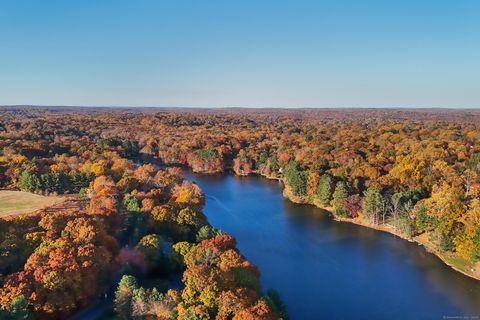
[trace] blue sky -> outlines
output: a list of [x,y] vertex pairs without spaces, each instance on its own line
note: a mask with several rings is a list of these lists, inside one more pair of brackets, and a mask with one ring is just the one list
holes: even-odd
[[272,107],[480,107],[480,0],[366,0],[362,1],[244,0],[129,0],[72,0],[68,1],[32,0],[0,0],[0,104],[162,106],[224,107],[229,106]]

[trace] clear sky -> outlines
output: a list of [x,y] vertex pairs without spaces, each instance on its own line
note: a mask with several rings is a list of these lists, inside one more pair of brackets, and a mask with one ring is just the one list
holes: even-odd
[[480,0],[332,0],[328,1],[278,0],[58,0],[0,0],[0,104],[158,106],[187,106],[220,107],[230,106],[273,107],[480,107]]

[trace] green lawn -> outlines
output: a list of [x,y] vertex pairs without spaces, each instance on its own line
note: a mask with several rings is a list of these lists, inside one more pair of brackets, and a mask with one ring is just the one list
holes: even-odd
[[31,212],[63,201],[62,197],[48,197],[30,193],[26,192],[18,191],[0,190],[0,217],[11,215],[21,214]]

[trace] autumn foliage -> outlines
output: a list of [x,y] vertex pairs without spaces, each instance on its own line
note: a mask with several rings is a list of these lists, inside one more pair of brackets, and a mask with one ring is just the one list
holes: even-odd
[[[7,220],[0,219],[0,308],[6,313],[14,302],[24,305],[37,317],[43,319],[64,318],[97,298],[126,265],[133,265],[139,274],[186,268],[183,275],[184,289],[160,293],[140,286],[127,279],[122,284],[118,300],[120,312],[141,317],[160,317],[238,319],[274,319],[281,314],[267,297],[261,297],[257,269],[238,252],[233,238],[211,227],[202,211],[206,198],[197,185],[183,180],[179,166],[189,167],[196,172],[211,174],[231,170],[238,175],[255,174],[284,182],[286,196],[296,202],[311,204],[328,209],[339,218],[378,227],[385,226],[406,237],[424,236],[435,250],[448,254],[470,266],[480,259],[480,111],[374,110],[208,110],[204,112],[160,110],[145,112],[129,110],[59,110],[5,108],[0,113],[0,187],[42,194],[58,194],[70,199],[69,207],[45,209],[37,215]],[[172,257],[162,253],[159,239],[167,239],[174,243]],[[156,165],[170,165],[162,170]]]

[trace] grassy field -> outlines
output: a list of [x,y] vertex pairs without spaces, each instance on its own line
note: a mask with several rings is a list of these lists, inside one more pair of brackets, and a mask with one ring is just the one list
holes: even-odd
[[63,201],[63,198],[59,197],[48,197],[20,191],[16,191],[0,190],[0,217],[6,216],[26,213],[30,212],[46,207],[50,206]]

